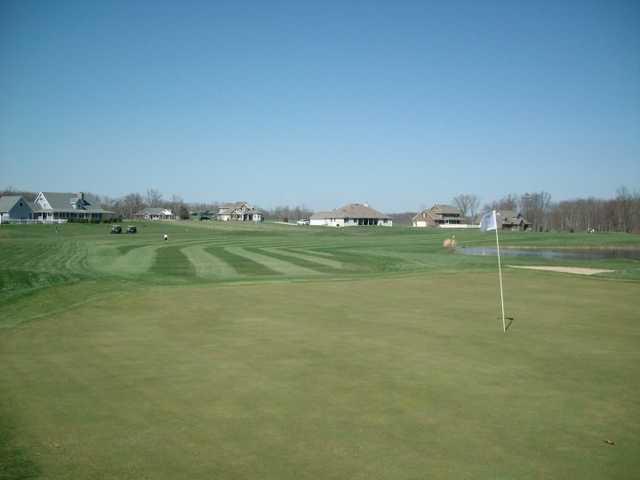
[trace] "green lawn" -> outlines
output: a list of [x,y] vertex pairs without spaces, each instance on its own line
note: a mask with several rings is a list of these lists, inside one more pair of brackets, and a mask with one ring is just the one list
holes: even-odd
[[[505,299],[512,325],[505,336],[498,321],[496,259],[448,253],[441,245],[448,232],[399,228],[330,229],[263,225],[252,226],[191,223],[165,225],[140,223],[138,236],[109,235],[107,225],[17,226],[0,227],[0,478],[111,478],[115,479],[236,478],[363,478],[633,478],[640,475],[640,262],[632,260],[564,261],[529,258],[508,259],[510,264],[591,266],[614,269],[614,273],[589,277],[505,268]],[[509,234],[502,235],[504,245],[601,247],[607,245],[640,248],[640,237],[626,234]],[[495,236],[478,232],[454,232],[463,245],[491,245]]]

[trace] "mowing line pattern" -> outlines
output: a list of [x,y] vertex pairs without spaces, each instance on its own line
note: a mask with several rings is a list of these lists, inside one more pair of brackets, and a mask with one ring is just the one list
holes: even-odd
[[246,276],[254,276],[276,275],[279,273],[271,269],[261,263],[247,257],[235,253],[228,248],[218,247],[206,247],[205,251],[220,259],[227,264],[232,265],[238,274]]
[[182,251],[186,257],[194,266],[197,276],[204,279],[219,279],[234,278],[238,276],[236,269],[219,257],[214,255],[209,251],[204,249],[207,248],[201,244],[182,248]]
[[255,251],[240,247],[227,247],[226,250],[238,256],[240,256],[260,264],[269,269],[284,275],[293,276],[304,276],[317,274],[317,272],[308,268],[302,267],[292,262],[281,260],[273,256],[266,255]]
[[[2,250],[0,257],[0,301],[20,293],[63,283],[105,278],[150,282],[219,282],[256,279],[265,280],[323,278],[441,270],[452,271],[471,268],[481,271],[494,268],[494,259],[457,255],[443,250],[442,242],[450,232],[403,229],[295,229],[268,225],[178,224],[140,223],[137,235],[110,235],[107,226],[68,225],[56,230],[43,226],[3,227],[0,231]],[[611,261],[594,264],[576,261],[570,265],[614,269],[610,276],[637,278],[640,272],[635,261]],[[456,232],[461,244],[477,244],[488,241],[478,232]],[[510,239],[516,242],[533,237],[512,235]],[[161,240],[164,233],[169,235],[169,242]]]

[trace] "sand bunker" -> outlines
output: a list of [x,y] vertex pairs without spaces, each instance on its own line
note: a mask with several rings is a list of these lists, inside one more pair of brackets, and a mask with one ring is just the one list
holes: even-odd
[[518,268],[536,270],[557,272],[564,273],[568,273],[584,275],[591,275],[603,273],[611,273],[615,270],[574,267],[548,266],[522,266],[508,265],[508,267],[514,268]]

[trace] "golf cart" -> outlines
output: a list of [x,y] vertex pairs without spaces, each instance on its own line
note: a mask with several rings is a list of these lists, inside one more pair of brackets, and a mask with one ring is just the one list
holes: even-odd
[[122,232],[122,227],[119,225],[112,225],[111,228],[111,234],[121,234]]
[[130,224],[127,229],[127,234],[133,234],[137,233],[137,227],[135,226],[131,226]]

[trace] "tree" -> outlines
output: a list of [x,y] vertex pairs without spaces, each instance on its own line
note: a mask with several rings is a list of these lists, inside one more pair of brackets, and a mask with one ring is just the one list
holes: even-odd
[[163,197],[160,191],[152,188],[147,189],[145,200],[148,207],[161,207],[162,205]]
[[116,203],[116,211],[121,216],[125,218],[133,218],[134,214],[142,210],[146,206],[141,195],[137,193],[130,193],[121,200]]
[[186,220],[190,219],[190,216],[189,211],[185,205],[181,204],[178,209],[178,215],[181,220]]
[[453,198],[454,204],[460,209],[463,217],[468,220],[473,219],[476,215],[479,207],[480,201],[478,196],[474,194],[460,194]]
[[524,193],[520,199],[520,212],[528,221],[532,223],[534,230],[547,230],[549,226],[548,215],[551,202],[551,195],[548,192]]
[[516,211],[518,208],[518,196],[512,193],[505,196],[500,199],[484,205],[483,212],[489,212],[493,210],[499,211],[500,210],[511,210]]

